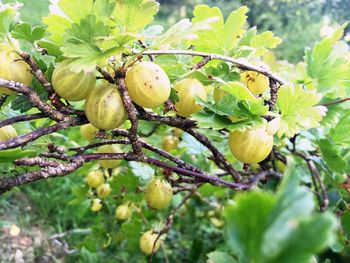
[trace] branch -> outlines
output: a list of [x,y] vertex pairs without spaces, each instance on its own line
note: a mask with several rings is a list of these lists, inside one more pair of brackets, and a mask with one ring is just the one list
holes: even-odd
[[[250,70],[258,72],[266,76],[270,79],[274,80],[281,85],[285,85],[285,81],[283,80],[278,76],[266,69],[261,67],[250,64],[245,61],[241,59],[237,59],[217,54],[211,54],[203,52],[199,52],[190,50],[146,50],[142,52],[141,53],[141,54],[146,55],[181,55],[198,56],[203,57],[208,59],[205,60],[220,60],[228,62],[233,64],[238,68],[244,70]],[[133,53],[136,54],[138,53]]]
[[185,131],[194,137],[211,151],[213,155],[215,163],[220,167],[221,163],[227,172],[228,170],[228,172],[238,181],[242,180],[240,175],[229,163],[225,158],[223,154],[216,148],[208,138],[196,131],[192,129],[185,130]]
[[27,121],[35,120],[38,119],[45,118],[45,115],[41,113],[37,113],[35,114],[31,114],[27,115],[19,116],[14,117],[0,121],[0,128],[5,126],[20,122]]
[[327,107],[330,106],[337,104],[343,103],[350,100],[350,97],[347,97],[347,98],[336,100],[326,103],[320,105],[325,106]]
[[[310,171],[312,179],[315,189],[319,204],[320,210],[322,212],[324,212],[327,208],[329,204],[329,199],[327,191],[320,177],[319,173],[315,164],[312,160],[307,160],[307,165]],[[320,190],[318,187],[319,184]]]
[[48,104],[39,97],[39,96],[34,90],[27,86],[21,83],[9,80],[7,80],[0,78],[0,85],[1,87],[5,87],[16,92],[21,93],[27,97],[30,102],[44,114],[52,119],[57,121],[61,121],[66,119],[66,116],[64,115],[60,112],[54,109]]
[[277,98],[278,86],[276,81],[272,79],[270,79],[270,97],[269,101],[267,101],[268,106],[269,104],[269,109],[271,112],[274,108],[277,101]]
[[124,106],[128,114],[131,123],[131,127],[129,131],[129,137],[134,153],[140,155],[138,156],[143,157],[143,154],[140,142],[139,143],[137,134],[138,124],[137,111],[128,93],[128,91],[125,82],[125,74],[121,72],[117,72],[116,81],[120,91]]
[[18,186],[37,181],[37,180],[46,179],[50,177],[64,176],[65,175],[74,172],[84,164],[84,159],[80,157],[76,157],[72,163],[66,164],[61,164],[57,167],[53,167],[49,166],[37,171],[30,172],[19,175],[8,177],[9,176],[0,177],[0,195],[8,191],[14,187]]
[[24,146],[30,142],[35,140],[45,135],[61,130],[68,128],[68,127],[83,124],[83,122],[79,121],[81,120],[76,118],[72,118],[67,121],[58,122],[58,123],[48,127],[40,128],[34,131],[27,134],[15,137],[6,141],[1,141],[0,144],[0,150],[11,149],[21,146]]

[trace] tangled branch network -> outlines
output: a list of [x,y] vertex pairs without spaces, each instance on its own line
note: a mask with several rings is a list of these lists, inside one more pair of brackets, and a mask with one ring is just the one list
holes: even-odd
[[[129,95],[125,80],[126,68],[119,68],[113,75],[100,68],[96,68],[102,78],[118,87],[123,103],[128,115],[131,125],[130,130],[117,129],[109,131],[100,130],[97,136],[100,140],[89,145],[67,150],[49,143],[47,151],[35,157],[27,157],[18,159],[13,162],[16,166],[28,167],[32,166],[39,167],[38,170],[7,176],[0,176],[0,195],[16,187],[39,180],[71,174],[86,163],[97,160],[121,160],[141,162],[162,168],[168,173],[174,172],[180,176],[176,179],[169,179],[172,184],[178,187],[177,191],[187,191],[191,193],[201,185],[205,183],[237,190],[244,190],[251,189],[261,180],[269,177],[278,178],[282,175],[271,169],[264,170],[256,174],[248,171],[242,172],[235,170],[225,157],[206,136],[199,132],[195,121],[188,118],[161,115],[150,112],[134,104]],[[0,121],[0,128],[9,125],[20,122],[26,122],[39,119],[50,119],[55,124],[38,128],[28,133],[0,142],[0,151],[22,147],[46,135],[76,126],[88,123],[84,112],[73,108],[55,93],[51,83],[47,79],[35,61],[29,54],[23,52],[19,55],[30,67],[32,73],[45,89],[49,98],[46,102],[30,87],[21,83],[8,80],[0,79],[0,85],[25,96],[32,105],[39,110],[39,113],[17,116]],[[139,119],[178,128],[189,134],[206,147],[213,154],[210,158],[223,172],[216,174],[211,174],[182,160],[175,156],[146,142],[142,139],[138,130]],[[282,79],[266,69],[252,65],[241,60],[214,54],[209,54],[201,52],[177,50],[168,51],[156,50],[158,51],[146,50],[141,54],[148,56],[173,55],[184,55],[202,57],[202,60],[193,66],[193,71],[202,67],[212,60],[219,60],[231,63],[239,69],[256,71],[268,77],[270,81],[270,98],[267,102],[271,111],[276,104],[278,87],[285,83]],[[123,153],[87,153],[88,150],[107,144],[115,144],[132,145],[132,151]],[[164,110],[169,111],[174,109],[172,102],[166,101]],[[148,156],[146,152],[153,152],[161,158],[157,159]],[[8,97],[2,96],[0,100],[0,105],[4,104]],[[233,180],[226,180],[221,177],[231,175]]]

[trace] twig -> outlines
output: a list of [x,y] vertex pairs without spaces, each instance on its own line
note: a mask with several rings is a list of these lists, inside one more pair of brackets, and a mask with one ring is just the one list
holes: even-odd
[[[245,70],[250,70],[258,72],[266,76],[270,79],[274,80],[281,85],[285,85],[285,81],[283,80],[278,76],[266,69],[261,67],[250,64],[243,60],[225,56],[217,54],[211,54],[203,52],[199,52],[190,50],[145,50],[141,53],[144,55],[181,55],[198,56],[206,58],[206,57],[210,60],[220,60],[228,62],[233,64],[240,69]],[[133,53],[136,54],[138,53]]]
[[66,119],[66,116],[64,115],[60,112],[52,108],[50,105],[43,101],[35,91],[29,87],[21,83],[9,80],[7,80],[0,78],[0,85],[1,87],[5,87],[14,91],[21,93],[27,97],[30,102],[44,114],[52,119],[57,121],[61,121]]
[[220,164],[222,164],[226,171],[228,171],[237,181],[241,181],[241,177],[239,173],[231,166],[223,155],[212,143],[208,138],[201,134],[199,132],[192,129],[189,129],[185,131],[195,138],[204,145],[212,152],[214,159],[215,163]]
[[155,248],[156,244],[162,235],[166,233],[170,230],[173,223],[173,220],[175,215],[178,211],[187,201],[192,195],[200,186],[201,185],[196,185],[198,186],[193,187],[190,191],[183,199],[171,212],[168,216],[167,215],[166,221],[163,227],[158,233],[158,235],[153,244],[152,251],[152,252],[149,258],[149,263],[152,263],[153,259],[153,256],[155,252]]
[[347,98],[336,100],[326,103],[320,105],[325,106],[327,107],[330,106],[337,104],[343,103],[350,100],[350,97],[347,97]]
[[[329,199],[327,191],[320,177],[319,173],[315,164],[312,160],[307,160],[307,164],[310,171],[315,189],[319,203],[320,211],[323,212],[326,210],[329,204]],[[319,184],[319,189],[318,187]]]
[[73,118],[67,121],[59,122],[58,123],[48,127],[40,128],[34,131],[27,134],[15,137],[6,141],[1,141],[0,144],[0,150],[11,149],[28,144],[28,143],[37,139],[45,135],[55,132],[59,130],[62,130],[72,126],[77,126],[75,125],[83,124],[79,119]]
[[25,121],[29,121],[38,119],[45,118],[45,115],[41,113],[37,113],[35,114],[31,114],[20,116],[18,116],[10,118],[0,121],[0,128],[9,125]]

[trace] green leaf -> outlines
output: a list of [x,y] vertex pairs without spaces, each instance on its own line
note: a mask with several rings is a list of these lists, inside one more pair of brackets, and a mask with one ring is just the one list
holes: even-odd
[[200,112],[192,115],[192,117],[197,123],[198,127],[208,129],[219,130],[226,129],[230,131],[236,130],[243,131],[247,129],[247,128],[251,128],[255,126],[260,125],[264,123],[264,119],[263,119],[259,117],[252,117],[233,122],[229,119],[228,118],[210,111],[202,111]]
[[139,240],[141,233],[142,229],[142,225],[143,225],[140,219],[135,217],[132,217],[132,219],[122,224],[121,229],[123,234],[127,241],[128,249],[130,251],[137,251],[139,248]]
[[343,24],[332,36],[325,38],[321,41],[315,44],[314,48],[311,50],[307,49],[306,52],[307,73],[309,77],[313,79],[316,85],[317,90],[330,97],[342,97],[347,93],[346,90],[350,85],[350,77],[349,73],[350,67],[350,62],[343,57],[338,55],[334,52],[335,47],[334,46],[335,42],[343,35],[346,24]]
[[116,1],[114,0],[95,0],[93,8],[93,14],[96,15],[97,20],[105,21],[107,19],[111,16],[114,10],[116,5]]
[[58,2],[58,6],[70,19],[71,20],[76,23],[79,23],[79,21],[87,16],[92,13],[93,9],[93,0],[61,0]]
[[320,146],[321,153],[325,161],[330,168],[334,171],[340,174],[344,173],[346,171],[347,165],[347,161],[342,157],[338,151],[337,147],[330,140],[326,139],[322,139],[318,141],[319,148]]
[[220,83],[225,85],[221,85],[221,89],[234,96],[238,99],[241,100],[245,100],[253,102],[257,102],[257,98],[253,95],[247,87],[242,84],[238,82],[225,82],[218,78],[214,78]]
[[90,43],[80,43],[82,44],[67,43],[61,50],[67,58],[72,58],[70,65],[71,69],[77,72],[83,71],[88,72],[93,72],[97,65],[105,65],[109,57],[115,54],[115,55],[120,53],[125,49],[122,47],[118,47],[104,51],[103,51],[97,46]]
[[280,250],[278,254],[273,256],[271,260],[265,261],[271,263],[309,263],[312,258],[313,254],[321,252],[329,243],[332,238],[330,235],[336,225],[336,221],[333,215],[329,213],[324,213],[326,214],[319,215],[303,220],[295,226],[295,228],[288,239],[288,244]]
[[341,217],[341,223],[345,238],[349,241],[350,241],[350,212],[346,212],[348,213],[344,213]]
[[19,147],[18,148],[6,150],[1,150],[0,153],[0,163],[9,163],[15,160],[25,157],[30,157],[35,156],[36,152],[35,150],[24,150]]
[[302,87],[298,86],[288,85],[290,86],[284,85],[279,88],[278,93],[278,97],[277,104],[279,108],[281,113],[281,117],[274,120],[276,122],[278,122],[279,128],[277,133],[278,137],[282,137],[284,135],[288,137],[292,137],[296,134],[303,130],[307,130],[311,128],[320,127],[320,122],[325,115],[327,108],[323,106],[314,106],[321,100],[321,95],[310,91],[305,91]]
[[148,165],[137,162],[135,162],[131,161],[130,163],[129,161],[129,166],[131,169],[134,175],[141,178],[142,180],[147,181],[151,179],[154,175],[155,174],[155,170]]
[[193,40],[191,43],[195,46],[195,50],[226,55],[230,55],[230,51],[235,48],[238,43],[238,39],[244,32],[244,25],[246,24],[248,8],[244,5],[230,14],[225,23],[224,24],[224,20],[223,15],[219,8],[215,7],[211,8],[206,5],[197,5],[195,8],[193,13],[194,17],[192,20],[193,24],[199,23],[205,20],[215,17],[218,20],[215,22],[210,24],[213,29],[201,31],[197,33],[198,39]]
[[21,23],[23,24],[18,24],[14,29],[12,33],[12,36],[17,39],[22,39],[27,41],[31,43],[33,43],[38,40],[42,39],[45,35],[46,34],[45,29],[45,27],[41,26],[39,26],[32,28],[30,24],[26,23]]
[[283,41],[279,38],[274,36],[274,35],[271,31],[267,31],[253,37],[250,42],[250,46],[256,49],[254,53],[255,53],[255,56],[262,56],[270,49],[276,48]]
[[10,5],[6,4],[1,4],[0,15],[0,40],[2,40],[4,36],[5,35],[12,31],[16,24],[19,20],[19,14],[15,8]]
[[232,123],[229,119],[223,116],[217,114],[213,112],[202,111],[202,112],[197,113],[192,115],[192,118],[197,121],[197,123],[198,127],[208,129],[208,128],[212,128],[214,130],[221,130],[225,128]]
[[187,152],[189,154],[202,154],[206,152],[208,152],[207,151],[206,147],[199,142],[192,136],[187,133],[184,133],[182,136],[182,140],[179,145],[180,148],[186,147],[188,149]]
[[38,41],[38,46],[45,49],[49,55],[58,57],[62,55],[62,53],[60,49],[60,45],[52,41],[46,40],[42,40]]
[[136,33],[142,30],[146,26],[152,22],[154,18],[154,15],[158,12],[159,8],[159,3],[153,0],[121,0],[116,2],[117,4],[113,14],[115,19],[114,21],[117,27],[119,28],[120,32],[129,32]]
[[95,39],[98,37],[107,36],[110,32],[110,31],[109,27],[105,26],[103,22],[97,21],[96,16],[94,15],[88,15],[87,17],[81,20],[80,20],[79,24],[77,23],[72,24],[70,28],[66,30],[66,33],[65,38],[67,42],[72,42],[74,41],[83,43],[84,42],[94,43]]
[[241,263],[250,262],[259,262],[262,244],[265,232],[269,222],[269,216],[277,199],[270,193],[254,191],[247,194],[241,194],[235,197],[235,205],[231,207],[227,207],[224,211],[224,217],[227,223],[226,228],[227,241],[229,246],[238,254]]
[[237,263],[237,261],[231,256],[228,253],[219,251],[214,251],[207,254],[208,259],[207,262],[208,263]]
[[50,34],[49,39],[56,43],[61,44],[63,43],[65,30],[70,27],[72,23],[67,19],[61,16],[55,14],[51,14],[48,16],[43,18],[43,23],[47,26],[47,30]]
[[234,205],[226,207],[224,211],[224,217],[227,223],[225,231],[228,244],[239,257],[241,263],[255,262],[264,263],[290,263],[294,262],[303,263],[308,263],[314,254],[318,253],[326,247],[333,239],[333,231],[336,225],[336,221],[334,216],[327,213],[320,215],[313,213],[315,205],[313,195],[303,187],[300,187],[300,176],[295,168],[295,162],[291,159],[287,161],[289,165],[277,195],[269,192],[254,191],[242,194],[236,196]]
[[240,101],[235,97],[227,93],[218,103],[213,104],[205,101],[198,97],[195,98],[197,103],[198,104],[203,106],[217,114],[224,116],[233,116],[239,118],[253,118],[265,115],[268,111],[268,106],[264,105],[263,104],[262,100],[257,100],[259,101],[253,103],[248,101]]
[[[178,22],[168,29],[165,33],[154,38],[151,48],[155,49],[159,48],[160,49],[167,49],[173,46],[178,46],[185,41],[189,41],[197,38],[197,32],[199,31],[211,29],[210,24],[217,19],[210,18],[205,20],[204,20],[193,25],[188,19],[183,19]],[[185,46],[187,47],[190,45],[189,43]]]
[[350,128],[350,112],[348,112],[341,117],[334,128],[331,129],[330,134],[330,135],[332,139],[336,144],[349,145],[350,143],[350,138],[349,134]]

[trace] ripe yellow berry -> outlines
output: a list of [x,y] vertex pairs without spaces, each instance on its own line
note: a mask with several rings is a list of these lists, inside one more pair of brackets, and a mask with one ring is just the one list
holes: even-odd
[[149,207],[156,209],[161,209],[167,207],[171,201],[173,196],[173,190],[170,184],[164,180],[159,178],[158,178],[151,180],[148,184],[145,193],[145,198]]
[[132,214],[132,210],[129,205],[125,204],[118,206],[115,211],[115,215],[116,219],[121,220],[126,220],[130,218]]
[[120,126],[126,120],[127,114],[122,101],[120,94],[115,85],[112,85],[104,81],[99,85],[96,86],[89,95],[85,103],[85,112],[88,119],[91,124],[97,128],[103,130],[109,130],[114,129]]
[[97,194],[99,198],[103,199],[107,197],[108,197],[112,190],[109,184],[107,183],[105,183],[101,185],[97,188]]
[[203,100],[207,100],[207,93],[205,88],[199,80],[193,79],[183,79],[175,84],[174,88],[177,92],[178,98],[179,96],[179,101],[175,105],[178,110],[177,114],[183,117],[189,117],[191,114],[199,112],[202,108],[202,106],[198,105],[195,100],[195,97],[199,97]]
[[171,89],[170,85],[170,81],[168,77],[162,68],[156,64],[152,62],[141,62],[133,65],[131,69],[127,72],[126,77],[126,83],[130,97],[136,104],[142,107],[149,108],[153,108],[159,106],[165,102],[169,98]]
[[96,188],[101,185],[105,182],[103,172],[99,170],[93,170],[95,171],[91,171],[87,174],[86,179],[87,184],[92,188]]
[[230,133],[229,138],[229,146],[232,153],[236,159],[244,163],[252,164],[253,163],[258,163],[264,160],[270,153],[272,149],[273,145],[273,137],[266,132],[265,127],[259,128],[248,129],[242,132],[238,131],[234,131]]
[[82,71],[78,73],[71,70],[68,62],[65,61],[58,64],[53,72],[52,79],[53,88],[58,95],[67,100],[72,101],[80,101],[86,99],[89,94],[94,88],[96,83],[96,79],[94,73],[92,72],[87,73]]
[[[6,44],[1,44],[0,51],[0,77],[7,80],[11,80],[22,83],[28,86],[31,84],[33,77],[30,71],[30,66],[20,58],[20,57],[10,45]],[[0,87],[0,94],[15,94],[16,92],[10,90],[4,87]]]
[[159,238],[154,246],[154,244],[156,240],[158,235],[152,232],[154,231],[151,230],[146,232],[141,236],[139,244],[140,246],[141,251],[147,255],[150,255],[152,252],[153,246],[155,247],[154,250],[155,253],[159,248],[160,246],[160,242]]
[[254,71],[246,71],[242,73],[241,74],[241,80],[254,95],[257,96],[263,93],[267,90],[269,89],[269,78],[262,74]]
[[95,212],[99,211],[100,209],[101,211],[102,205],[101,200],[97,198],[96,198],[92,200],[91,210]]
[[0,141],[4,141],[8,140],[17,136],[17,133],[15,129],[10,125],[2,127],[0,129]]

